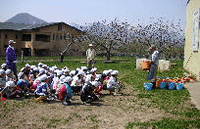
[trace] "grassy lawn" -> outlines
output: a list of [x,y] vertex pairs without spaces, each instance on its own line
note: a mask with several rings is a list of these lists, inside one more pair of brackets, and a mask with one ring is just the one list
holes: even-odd
[[[155,128],[161,128],[165,129],[172,128],[200,128],[200,111],[196,109],[194,105],[190,103],[190,98],[189,92],[185,89],[179,91],[177,90],[162,90],[158,89],[149,91],[145,91],[143,87],[143,82],[149,81],[146,79],[147,73],[146,71],[140,71],[135,69],[135,58],[128,58],[130,57],[124,58],[114,57],[110,60],[119,60],[114,63],[103,63],[103,58],[98,58],[94,66],[97,67],[99,72],[101,72],[106,69],[116,69],[120,71],[119,80],[123,82],[125,86],[127,85],[131,85],[132,89],[128,89],[136,93],[137,94],[133,94],[139,99],[148,99],[150,107],[152,105],[165,112],[176,116],[176,118],[168,117],[164,117],[160,120],[152,120],[143,122],[137,121],[126,123],[126,128],[133,128],[137,127],[142,128],[146,128],[150,127]],[[183,61],[174,61],[172,62],[178,64],[172,67],[170,71],[160,72],[156,73],[158,77],[174,77],[183,76],[183,73],[186,72],[182,67]],[[86,65],[81,63],[81,61],[74,61],[64,61],[62,64],[58,61],[44,61],[42,62],[50,66],[56,66],[61,68],[65,66],[69,67],[71,70],[81,66]],[[52,121],[57,122],[64,121],[59,119],[53,120],[55,119],[46,120],[46,118],[40,118],[44,121],[48,121],[48,122]],[[91,121],[98,123],[95,115],[89,115]],[[17,63],[19,69],[27,63]],[[30,63],[31,65],[35,65],[39,62],[35,61]],[[76,59],[74,58],[68,57],[67,59]],[[132,103],[136,103],[133,100]],[[28,103],[22,103],[23,105]],[[77,59],[82,59],[81,57]],[[49,59],[48,57],[44,59]],[[52,126],[51,124],[48,126]]]

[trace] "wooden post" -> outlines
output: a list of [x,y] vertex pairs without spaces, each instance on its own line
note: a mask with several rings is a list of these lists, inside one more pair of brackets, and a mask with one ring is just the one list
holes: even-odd
[[21,54],[21,62],[24,62],[24,51],[22,49]]

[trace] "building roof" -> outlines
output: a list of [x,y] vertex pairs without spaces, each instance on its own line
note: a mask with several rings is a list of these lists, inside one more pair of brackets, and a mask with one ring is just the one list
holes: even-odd
[[34,30],[45,27],[56,25],[60,24],[64,24],[78,31],[82,32],[82,31],[78,29],[63,22],[49,23],[39,24],[33,25],[29,25],[21,23],[4,22],[3,22],[0,22],[0,30],[6,30],[21,31],[27,31]]

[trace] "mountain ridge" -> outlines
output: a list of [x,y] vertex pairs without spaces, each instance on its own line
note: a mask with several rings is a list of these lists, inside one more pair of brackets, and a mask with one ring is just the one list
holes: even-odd
[[28,13],[19,13],[9,19],[4,22],[8,22],[17,23],[32,24],[30,25],[40,24],[49,23],[45,21],[32,15]]

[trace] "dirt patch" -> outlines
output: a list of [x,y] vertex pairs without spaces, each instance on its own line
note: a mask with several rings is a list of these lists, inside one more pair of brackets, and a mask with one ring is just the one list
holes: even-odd
[[174,115],[167,113],[156,108],[156,105],[152,105],[147,99],[140,99],[134,94],[137,94],[131,86],[127,85],[126,84],[124,90],[122,91],[123,95],[112,96],[114,95],[108,95],[108,91],[103,91],[103,95],[100,99],[100,101],[96,102],[89,106],[83,105],[81,101],[79,96],[72,97],[75,99],[70,106],[64,106],[58,101],[43,103],[35,103],[33,99],[23,100],[9,100],[0,102],[1,106],[0,112],[1,116],[0,127],[3,128],[74,128],[93,128],[116,129],[125,128],[126,124],[129,122],[142,121],[140,122],[148,121],[154,119],[160,119],[163,117],[175,117]]

